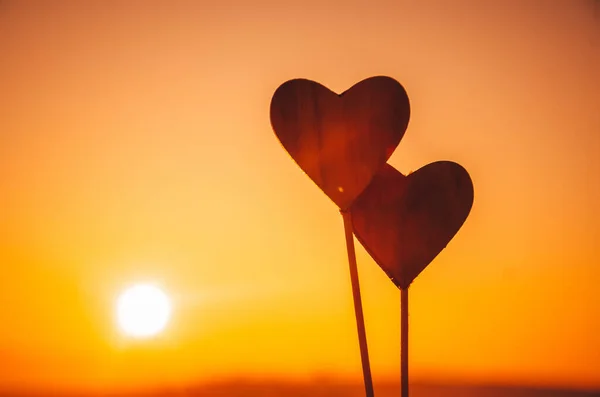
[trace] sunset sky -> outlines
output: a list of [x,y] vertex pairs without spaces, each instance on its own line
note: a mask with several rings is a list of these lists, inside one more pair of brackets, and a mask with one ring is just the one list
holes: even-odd
[[[45,2],[0,0],[0,388],[50,388],[99,389],[199,382],[230,376],[301,378],[324,374],[360,380],[361,371],[341,215],[335,206],[292,161],[272,131],[269,118],[270,97],[282,82],[297,77],[311,78],[340,93],[370,75],[389,75],[403,84],[411,101],[411,119],[405,136],[389,162],[405,173],[437,160],[455,160],[468,170],[476,187],[472,213],[455,238],[410,287],[410,372],[413,379],[507,383],[600,388],[600,183],[600,4],[596,1],[378,1],[374,0]],[[358,244],[359,270],[374,381],[399,378],[399,291]],[[116,297],[127,285],[145,280],[158,283],[172,296],[174,313],[166,332],[154,340],[134,343],[121,335],[114,322]]]

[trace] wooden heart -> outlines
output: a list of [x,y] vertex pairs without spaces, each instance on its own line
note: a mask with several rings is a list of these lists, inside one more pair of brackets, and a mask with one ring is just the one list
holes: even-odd
[[386,164],[350,208],[353,228],[357,238],[377,263],[399,288],[405,289],[446,246],[464,223],[472,207],[474,196],[473,184],[467,171],[461,165],[448,161],[442,161],[429,164],[406,176],[391,166]]
[[401,140],[407,127],[410,115],[409,99],[402,85],[390,77],[378,76],[363,80],[339,95],[316,82],[304,79],[295,79],[283,83],[273,95],[270,108],[270,119],[274,131],[283,146],[302,169],[340,209],[347,209],[356,198],[369,184],[373,177],[387,161]]

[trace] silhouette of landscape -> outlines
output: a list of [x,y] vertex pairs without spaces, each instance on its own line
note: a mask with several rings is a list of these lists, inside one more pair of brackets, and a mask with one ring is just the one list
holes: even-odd
[[[299,382],[285,381],[265,381],[239,380],[216,382],[202,385],[160,388],[151,391],[137,392],[111,392],[85,394],[79,393],[62,393],[46,391],[42,393],[18,393],[4,392],[0,393],[0,397],[97,397],[101,396],[112,397],[205,397],[309,397],[364,397],[364,386],[360,383],[325,381]],[[488,385],[472,385],[415,383],[411,384],[410,395],[414,397],[585,397],[600,396],[600,391],[573,390],[567,389]],[[391,383],[375,384],[375,392],[378,397],[396,397],[400,395],[400,385]]]

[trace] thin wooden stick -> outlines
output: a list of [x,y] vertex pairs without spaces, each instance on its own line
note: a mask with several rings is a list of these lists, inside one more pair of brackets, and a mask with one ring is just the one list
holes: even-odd
[[408,288],[401,289],[401,397],[409,397],[408,371]]
[[354,244],[352,224],[349,211],[341,211],[343,217],[350,273],[354,305],[355,315],[357,325],[360,351],[363,374],[366,397],[374,397],[374,392],[370,366],[368,352],[366,333],[362,307],[362,305],[357,266],[355,250]]

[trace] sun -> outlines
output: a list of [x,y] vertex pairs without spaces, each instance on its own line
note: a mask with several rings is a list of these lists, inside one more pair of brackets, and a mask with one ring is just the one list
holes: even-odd
[[159,288],[154,285],[148,284],[137,284],[125,290],[118,298],[116,308],[117,321],[119,326],[124,333],[131,337],[138,338],[146,338],[154,336],[164,330],[170,318],[171,312],[171,305],[168,296]]

